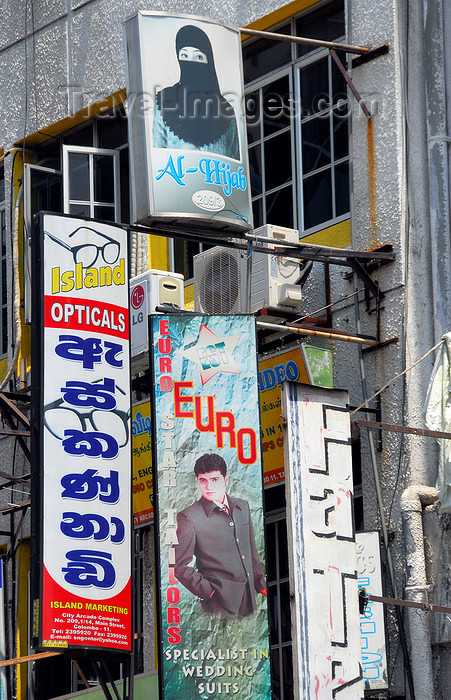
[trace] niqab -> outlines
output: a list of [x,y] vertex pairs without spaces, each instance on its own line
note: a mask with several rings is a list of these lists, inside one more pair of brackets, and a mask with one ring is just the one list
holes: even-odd
[[[173,133],[181,139],[198,147],[218,141],[228,131],[232,119],[235,120],[235,114],[232,106],[221,94],[215,69],[213,53],[209,38],[202,30],[192,25],[186,25],[179,30],[176,37],[176,51],[180,69],[180,78],[178,83],[162,90],[157,94],[156,101],[164,120]],[[207,56],[207,63],[179,60],[180,49],[188,46],[197,48]]]

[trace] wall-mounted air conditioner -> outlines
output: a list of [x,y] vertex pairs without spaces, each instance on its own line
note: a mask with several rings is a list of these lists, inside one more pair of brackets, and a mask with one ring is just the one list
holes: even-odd
[[132,363],[132,374],[147,369],[149,361],[148,314],[159,312],[166,306],[170,309],[184,309],[184,278],[182,274],[152,269],[135,277],[130,280],[131,353]]
[[[267,246],[265,242],[258,242],[253,252],[250,297],[250,309],[247,304],[248,291],[247,280],[248,265],[245,251],[221,247],[216,247],[194,256],[194,283],[195,311],[210,314],[253,312],[263,309],[271,309],[298,312],[302,296],[301,286],[296,284],[300,277],[299,260],[258,252],[258,247]],[[270,225],[266,225],[254,231],[256,235],[270,239],[270,244],[289,242],[297,243],[300,239],[297,230]]]

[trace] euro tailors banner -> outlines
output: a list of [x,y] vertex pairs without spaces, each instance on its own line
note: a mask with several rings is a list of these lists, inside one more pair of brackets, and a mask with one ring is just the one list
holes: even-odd
[[269,648],[266,587],[264,568],[264,539],[257,361],[254,317],[245,315],[223,316],[180,315],[153,316],[150,321],[153,353],[154,431],[157,497],[157,542],[159,546],[160,600],[160,693],[165,700],[230,697],[240,700],[270,700]]
[[40,494],[34,491],[34,506],[41,517],[34,527],[34,562],[39,564],[38,590],[34,591],[33,622],[34,645],[40,647],[90,647],[121,651],[131,651],[131,492],[130,383],[127,234],[122,228],[69,217],[41,214],[41,235],[34,244],[33,259],[34,310],[33,315],[33,467]]

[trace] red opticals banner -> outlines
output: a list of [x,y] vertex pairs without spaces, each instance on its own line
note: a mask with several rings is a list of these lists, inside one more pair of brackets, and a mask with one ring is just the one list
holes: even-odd
[[131,612],[131,462],[130,391],[127,233],[120,227],[61,216],[41,214],[41,235],[36,236],[33,253],[33,358],[32,455],[35,486],[33,493],[34,540],[33,625],[32,637],[36,647],[75,647],[130,651],[132,647]]

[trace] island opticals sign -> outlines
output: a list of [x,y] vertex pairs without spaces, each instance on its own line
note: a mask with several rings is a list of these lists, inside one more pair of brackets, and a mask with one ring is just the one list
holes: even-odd
[[122,651],[131,651],[131,494],[130,391],[127,233],[122,228],[73,218],[46,214],[40,217],[41,230],[33,238],[33,414],[32,449],[34,482],[40,486],[33,491],[34,532],[39,533],[33,547],[33,642],[36,647],[98,647]]
[[131,147],[131,164],[134,181],[133,193],[134,220],[144,223],[169,220],[172,226],[188,227],[207,223],[209,236],[217,229],[221,231],[245,232],[252,228],[252,216],[243,92],[243,78],[240,31],[204,18],[180,15],[168,16],[161,13],[141,11],[125,23],[128,76],[127,88],[129,128]]

